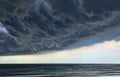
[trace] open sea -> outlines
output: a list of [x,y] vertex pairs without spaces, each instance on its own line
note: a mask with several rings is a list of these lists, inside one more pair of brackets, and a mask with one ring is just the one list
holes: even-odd
[[7,64],[4,64],[0,65],[0,77],[120,77],[120,65],[108,64],[100,64],[102,65],[98,64],[13,64],[9,65]]

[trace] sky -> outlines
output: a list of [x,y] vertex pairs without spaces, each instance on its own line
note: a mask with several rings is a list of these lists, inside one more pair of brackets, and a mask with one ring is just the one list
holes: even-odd
[[0,23],[0,33],[8,33],[8,32],[1,22]]
[[99,43],[88,46],[82,47],[77,48],[68,50],[59,51],[51,53],[44,54],[32,55],[28,55],[12,56],[4,56],[0,57],[0,63],[44,63],[42,64],[47,63],[120,63],[120,44],[119,37],[115,39],[119,39],[116,41],[117,40],[106,41]]
[[[50,51],[47,53],[42,54],[38,53],[33,55],[23,55],[7,56],[0,56],[0,64],[9,63],[9,64],[12,63],[23,63],[21,64],[30,63],[53,63],[51,64],[56,63],[90,63],[88,64],[93,63],[103,63],[101,64],[108,63],[116,63],[120,64],[120,30],[118,32],[118,30],[120,27],[111,28],[106,30],[107,31],[101,32],[93,36],[87,37],[80,40],[81,41],[74,44],[63,50]],[[0,31],[3,32],[7,33],[7,31],[4,27],[0,26]]]

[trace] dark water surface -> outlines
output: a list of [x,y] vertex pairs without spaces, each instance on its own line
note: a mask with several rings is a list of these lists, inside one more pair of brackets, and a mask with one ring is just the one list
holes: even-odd
[[90,65],[86,64],[32,64],[30,65],[26,64],[22,65],[18,64],[19,65],[0,65],[0,77],[96,77],[111,76],[111,77],[115,76],[113,77],[118,76],[116,77],[120,76],[120,65],[112,65],[108,64],[107,66],[107,64],[101,65],[94,64],[92,65],[88,64]]

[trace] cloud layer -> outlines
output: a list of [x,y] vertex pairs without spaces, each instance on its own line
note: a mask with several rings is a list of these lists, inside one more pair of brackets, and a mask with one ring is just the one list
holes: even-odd
[[[21,0],[19,3],[18,0],[17,0],[10,2],[8,1],[10,0],[1,0],[0,7],[2,9],[0,13],[4,13],[4,17],[0,16],[0,18],[4,18],[5,19],[1,21],[5,28],[0,28],[0,30],[6,32],[8,31],[9,33],[8,35],[4,36],[4,41],[1,37],[2,43],[0,40],[0,55],[9,55],[32,54],[40,52],[42,53],[47,51],[45,50],[49,50],[63,49],[74,43],[79,41],[80,39],[95,35],[95,34],[103,32],[103,31],[108,31],[109,34],[108,28],[113,27],[111,28],[120,26],[120,1],[118,0],[90,0],[68,0],[70,1],[64,0],[31,0],[29,1],[25,0]],[[11,12],[5,7],[10,7],[8,8],[13,10],[15,11]],[[116,29],[119,31],[120,28]],[[13,6],[17,4],[18,6]],[[9,3],[9,5],[5,4]],[[107,32],[105,33],[107,36]],[[5,3],[4,4],[4,5],[1,4]]]

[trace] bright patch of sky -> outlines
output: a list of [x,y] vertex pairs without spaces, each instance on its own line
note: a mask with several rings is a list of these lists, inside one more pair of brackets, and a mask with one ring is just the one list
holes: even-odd
[[2,23],[0,23],[0,33],[8,33],[8,32],[5,27],[4,27]]

